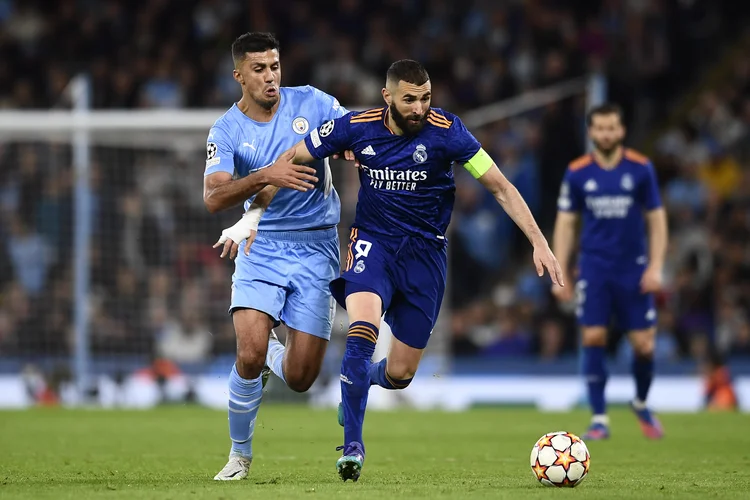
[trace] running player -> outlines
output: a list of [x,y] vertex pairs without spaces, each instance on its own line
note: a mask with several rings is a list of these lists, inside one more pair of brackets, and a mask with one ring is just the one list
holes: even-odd
[[[242,98],[215,122],[208,135],[203,200],[211,213],[244,203],[247,208],[258,191],[257,199],[263,199],[271,188],[266,186],[284,187],[273,200],[261,221],[251,213],[242,218],[259,232],[252,255],[240,254],[236,260],[230,308],[237,338],[237,356],[229,380],[229,432],[232,444],[228,463],[213,479],[235,480],[247,477],[252,457],[252,437],[263,385],[261,374],[265,364],[294,391],[305,392],[317,378],[331,332],[334,306],[328,285],[340,270],[339,247],[336,226],[339,222],[340,202],[332,183],[327,160],[310,162],[308,166],[272,165],[282,152],[293,146],[313,128],[346,112],[334,98],[312,87],[280,87],[281,73],[278,41],[269,33],[247,33],[236,39],[232,46],[235,79],[242,87]],[[289,327],[286,348],[272,335],[272,328],[282,321]]]
[[[548,270],[554,282],[562,286],[562,271],[522,197],[504,176],[478,142],[455,115],[431,107],[431,83],[426,70],[417,61],[401,60],[390,65],[382,94],[387,106],[345,116],[328,122],[315,129],[291,151],[278,160],[305,164],[328,156],[337,151],[352,150],[361,164],[359,175],[361,185],[345,270],[340,278],[332,282],[331,289],[338,303],[347,309],[350,323],[340,376],[341,382],[344,434],[343,455],[337,460],[337,469],[342,480],[359,478],[365,455],[362,430],[369,389],[372,384],[389,389],[405,389],[412,381],[438,316],[446,284],[446,231],[452,214],[455,187],[452,168],[454,163],[464,167],[487,188],[528,237],[534,247],[533,258],[539,275]],[[376,364],[371,362],[383,312],[394,336],[387,357]]]

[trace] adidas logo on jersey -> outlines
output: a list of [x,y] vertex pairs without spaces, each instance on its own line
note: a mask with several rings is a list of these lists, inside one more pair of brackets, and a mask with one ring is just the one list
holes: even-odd
[[598,186],[595,180],[593,179],[589,179],[584,185],[583,189],[587,192],[592,192],[597,190]]
[[376,155],[376,153],[371,145],[369,145],[361,151],[361,154],[365,155],[372,156]]

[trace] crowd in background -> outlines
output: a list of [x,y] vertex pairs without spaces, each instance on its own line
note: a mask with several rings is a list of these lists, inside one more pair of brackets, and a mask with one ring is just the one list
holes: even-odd
[[[672,104],[694,85],[741,26],[745,9],[739,2],[696,0],[692,2],[624,0],[551,1],[343,0],[257,2],[233,0],[60,0],[52,10],[39,0],[0,0],[0,108],[67,107],[64,89],[72,76],[83,71],[92,76],[94,108],[140,108],[229,107],[240,95],[232,76],[231,41],[247,30],[273,30],[282,42],[283,85],[316,85],[350,108],[379,105],[384,72],[392,61],[407,57],[423,61],[432,77],[434,105],[459,113],[594,71],[606,74],[610,98],[625,105],[630,145],[638,148],[664,123]],[[93,150],[90,332],[94,352],[148,354],[190,364],[234,351],[234,334],[227,313],[231,267],[210,247],[222,229],[237,219],[238,211],[212,216],[202,208],[202,156],[156,149],[102,147]],[[668,359],[701,354],[714,343],[722,352],[750,354],[749,213],[750,57],[738,61],[731,81],[704,93],[683,124],[659,137],[654,158],[670,217],[671,238],[665,291],[659,295],[659,357]],[[72,344],[73,244],[71,151],[66,145],[0,142],[0,354],[69,354]],[[450,232],[451,262],[447,330],[455,356],[558,358],[575,351],[576,335],[572,308],[552,301],[546,280],[539,280],[532,270],[529,245],[487,192],[466,173],[456,171],[456,208]],[[573,98],[472,131],[523,194],[549,238],[555,215],[557,192],[566,164],[584,152],[583,97]],[[352,219],[357,187],[351,167],[337,162],[333,171],[343,204],[341,235]]]

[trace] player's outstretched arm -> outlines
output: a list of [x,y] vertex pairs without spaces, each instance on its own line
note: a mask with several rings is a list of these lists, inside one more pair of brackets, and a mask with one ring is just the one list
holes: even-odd
[[[312,168],[304,165],[314,160],[303,141],[300,141],[291,148],[280,155],[279,157],[268,169],[272,168],[293,170],[294,168],[303,166],[311,171],[314,175],[316,171]],[[282,186],[275,185],[268,185],[259,192],[248,211],[254,208],[265,211],[268,207],[278,191]],[[313,183],[319,180],[315,177],[310,177]],[[311,188],[314,186],[307,185]]]
[[[567,282],[572,282],[567,273],[575,243],[576,231],[579,216],[577,212],[558,211],[555,223],[553,238],[553,251],[557,258],[563,271],[564,280]],[[553,285],[552,293],[562,302],[567,302],[573,299],[574,291],[572,287],[565,287],[563,288]]]
[[[259,192],[248,209],[239,221],[229,228],[224,229],[221,236],[212,248],[223,246],[220,258],[229,255],[230,259],[235,259],[239,251],[239,243],[245,240],[244,252],[247,256],[256,237],[261,218],[280,188],[274,185],[268,185]],[[271,166],[264,170],[287,164],[294,165],[314,161],[303,140],[282,154]]]
[[498,202],[524,233],[531,243],[534,249],[534,261],[538,274],[542,276],[546,267],[554,284],[564,286],[563,274],[560,265],[549,247],[546,239],[539,228],[526,202],[515,187],[502,173],[493,162],[491,165],[478,179],[493,195]]
[[253,173],[241,179],[234,180],[232,174],[225,172],[216,172],[204,177],[203,196],[204,204],[207,210],[211,213],[216,213],[240,204],[249,197],[254,195],[266,185],[266,180],[263,174]]
[[268,167],[256,171],[243,178],[234,180],[231,174],[224,172],[217,172],[204,177],[204,203],[209,212],[214,213],[240,204],[250,197],[256,194],[267,185],[274,186],[278,188],[289,188],[304,192],[314,188],[313,183],[318,182],[315,169],[301,164],[296,164],[289,161],[279,161],[283,158],[290,160],[294,153],[286,152],[275,163]]
[[[309,152],[304,140],[299,142],[294,146],[280,155],[278,159],[268,168],[274,168],[293,169],[297,166],[302,166],[316,160]],[[261,190],[256,197],[248,211],[254,207],[265,211],[268,207],[278,191],[280,187],[276,185],[269,185]],[[315,170],[309,167],[304,167],[310,170],[315,174]],[[312,177],[312,182],[317,182],[318,178]]]
[[668,236],[667,217],[663,206],[647,212],[646,217],[648,228],[649,250],[649,262],[641,281],[641,289],[643,293],[650,293],[657,292],[661,289],[663,265],[665,259],[668,241]]

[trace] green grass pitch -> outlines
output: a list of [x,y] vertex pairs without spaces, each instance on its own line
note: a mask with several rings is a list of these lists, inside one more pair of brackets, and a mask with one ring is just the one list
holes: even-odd
[[661,442],[647,442],[642,436],[634,419],[626,410],[615,410],[611,413],[613,437],[609,442],[588,443],[592,456],[590,476],[576,489],[568,490],[541,487],[533,478],[528,461],[532,445],[544,433],[563,429],[580,434],[587,421],[586,413],[547,414],[528,409],[479,409],[464,413],[372,412],[366,418],[365,436],[368,455],[360,482],[340,482],[334,466],[343,435],[334,410],[314,410],[301,406],[264,406],[260,411],[254,441],[255,457],[249,480],[226,483],[212,482],[213,475],[225,464],[228,448],[226,413],[194,407],[173,407],[144,411],[66,410],[59,409],[0,412],[0,499],[43,499],[251,499],[470,498],[525,499],[572,498],[585,499],[636,498],[640,500],[668,498],[747,498],[750,493],[750,437],[748,416],[739,414],[663,415],[667,437]]

